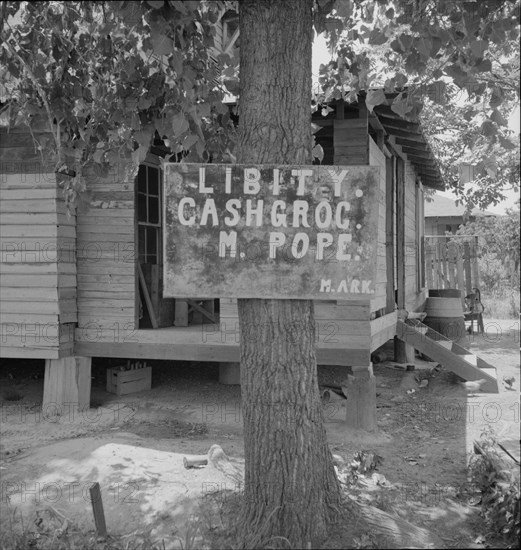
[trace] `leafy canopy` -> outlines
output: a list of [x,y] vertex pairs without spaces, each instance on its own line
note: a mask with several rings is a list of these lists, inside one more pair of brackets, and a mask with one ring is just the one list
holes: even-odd
[[[154,136],[164,138],[174,153],[189,152],[189,159],[222,158],[234,143],[228,108],[223,104],[225,90],[219,81],[220,73],[234,62],[225,53],[212,57],[216,23],[227,6],[226,2],[149,2],[3,2],[0,56],[1,76],[9,102],[2,111],[3,123],[13,125],[26,124],[33,131],[38,149],[43,153],[54,152],[58,171],[81,174],[82,166],[89,163],[117,163],[121,157],[131,156],[136,166],[145,158]],[[72,196],[81,188],[81,177],[75,177],[71,189]]]
[[[54,153],[58,171],[79,174],[69,181],[70,200],[83,188],[81,176],[83,165],[93,162],[102,165],[130,155],[136,166],[143,160],[154,138],[162,138],[174,153],[187,155],[187,161],[225,161],[233,159],[235,137],[228,107],[224,103],[228,91],[241,97],[237,74],[237,59],[216,49],[216,25],[225,12],[237,9],[237,2],[160,0],[135,2],[1,2],[0,76],[5,84],[2,124],[26,124],[32,129],[39,151]],[[436,139],[440,110],[431,107],[432,124],[426,124],[434,149],[442,155],[445,173],[456,183],[450,164],[467,157],[484,163],[518,147],[518,140],[506,131],[508,109],[519,99],[519,0],[483,0],[475,3],[449,0],[315,0],[315,30],[326,33],[337,54],[333,61],[321,67],[322,92],[318,100],[323,104],[342,97],[354,102],[361,90],[367,91],[366,101],[370,110],[381,104],[390,104],[391,109],[405,118],[416,118],[428,101],[450,111],[462,137],[465,133],[463,156],[447,155]],[[480,187],[487,190],[474,200],[483,204],[500,198],[502,186],[513,178],[490,178]],[[458,111],[454,91],[465,94],[464,107]],[[472,122],[475,140],[467,136],[463,121]]]

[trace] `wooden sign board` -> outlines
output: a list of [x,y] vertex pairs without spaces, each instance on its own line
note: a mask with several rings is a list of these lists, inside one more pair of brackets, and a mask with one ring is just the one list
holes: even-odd
[[290,166],[164,163],[164,297],[315,299],[368,299],[374,294],[376,265],[379,194],[379,168],[371,166]]

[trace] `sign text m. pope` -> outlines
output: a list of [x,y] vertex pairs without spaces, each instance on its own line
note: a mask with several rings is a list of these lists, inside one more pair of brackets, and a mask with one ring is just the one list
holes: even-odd
[[320,166],[199,164],[165,163],[164,207],[164,296],[214,298],[220,297],[243,298],[347,299],[370,298],[374,292],[377,246],[379,168],[370,166]]

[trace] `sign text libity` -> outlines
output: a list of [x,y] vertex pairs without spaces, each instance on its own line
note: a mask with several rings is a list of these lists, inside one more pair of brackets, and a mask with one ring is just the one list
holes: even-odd
[[376,264],[380,176],[378,166],[309,166],[164,163],[164,296],[179,297],[198,297],[336,299],[368,298],[373,293]]

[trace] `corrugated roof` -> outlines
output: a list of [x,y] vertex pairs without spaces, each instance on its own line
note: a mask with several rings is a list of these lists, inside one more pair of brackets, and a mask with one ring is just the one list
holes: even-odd
[[[467,214],[465,205],[462,204],[456,205],[455,200],[438,194],[436,194],[432,197],[432,201],[427,199],[425,202],[424,213],[425,217],[462,217]],[[469,215],[476,217],[493,216],[497,215],[491,212],[485,211],[474,208]]]

